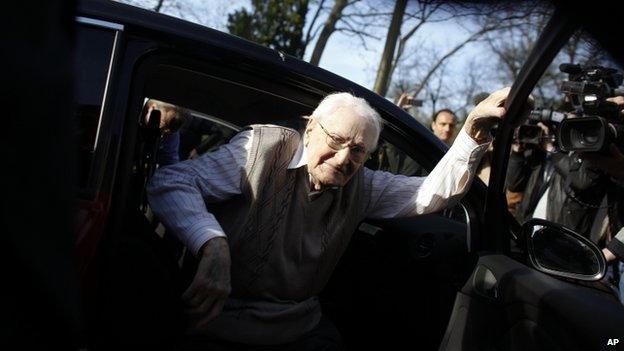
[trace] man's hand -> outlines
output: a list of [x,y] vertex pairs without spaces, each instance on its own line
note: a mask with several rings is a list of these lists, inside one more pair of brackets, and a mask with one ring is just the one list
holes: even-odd
[[510,91],[510,87],[506,87],[491,94],[474,108],[467,118],[464,124],[464,130],[479,144],[489,141],[491,128],[505,115],[506,111],[503,106]]
[[188,159],[194,159],[198,157],[199,155],[196,149],[195,148],[193,149],[189,152]]
[[230,268],[231,264],[229,248],[227,242],[224,238],[218,237],[210,240],[200,249],[201,257],[194,279],[188,289],[183,293],[182,298],[188,307],[187,312],[190,318],[192,328],[197,329],[201,329],[219,315],[231,291],[230,274]]
[[609,263],[617,258],[616,257],[608,248],[604,248],[603,247],[602,252],[605,257],[606,262]]
[[609,98],[608,98],[605,100],[616,104],[622,108],[622,109],[620,112],[620,116],[623,117],[624,117],[624,97],[622,96],[617,96]]
[[412,96],[406,92],[403,92],[400,96],[397,102],[397,105],[404,110],[407,110],[412,107],[413,96]]
[[[464,129],[477,143],[481,144],[490,140],[490,129],[505,115],[506,111],[503,106],[507,98],[511,88],[507,87],[494,92],[475,107],[472,112],[468,116],[464,125]],[[531,107],[532,109],[533,98],[529,97],[527,109],[527,113]]]
[[554,139],[552,139],[546,138],[550,135],[550,131],[549,128],[543,123],[538,121],[537,126],[539,126],[542,130],[542,139],[540,142],[540,146],[544,151],[551,152],[555,151]]

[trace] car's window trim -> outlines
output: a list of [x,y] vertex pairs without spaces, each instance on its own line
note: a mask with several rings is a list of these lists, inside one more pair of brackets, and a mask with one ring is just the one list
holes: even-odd
[[124,31],[124,25],[112,22],[91,18],[90,17],[76,16],[75,18],[76,22],[95,26],[110,29],[117,31]]
[[[504,186],[509,158],[509,151],[511,147],[512,128],[522,122],[520,118],[527,99],[539,79],[561,49],[578,28],[579,24],[573,21],[567,12],[557,9],[540,35],[520,71],[510,90],[505,106],[508,117],[502,120],[499,126],[499,130],[493,142],[492,168],[486,197],[484,221],[485,226],[484,241],[487,250],[505,254],[510,254],[510,226],[507,220],[510,216],[508,209]],[[502,164],[497,163],[502,159]],[[505,129],[506,133],[500,132]]]

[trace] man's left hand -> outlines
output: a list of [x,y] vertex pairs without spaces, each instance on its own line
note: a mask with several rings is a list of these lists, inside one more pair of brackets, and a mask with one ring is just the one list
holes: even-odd
[[[464,130],[479,144],[490,141],[490,131],[495,124],[507,114],[505,108],[503,107],[511,89],[510,87],[507,87],[494,92],[475,107],[473,111],[468,116],[464,125]],[[527,112],[532,108],[533,102],[533,98],[529,96]]]

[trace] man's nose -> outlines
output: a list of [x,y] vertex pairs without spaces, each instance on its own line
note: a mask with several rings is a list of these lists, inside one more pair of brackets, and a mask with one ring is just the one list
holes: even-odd
[[345,165],[349,163],[350,157],[350,148],[349,150],[348,146],[337,151],[334,157],[339,165]]

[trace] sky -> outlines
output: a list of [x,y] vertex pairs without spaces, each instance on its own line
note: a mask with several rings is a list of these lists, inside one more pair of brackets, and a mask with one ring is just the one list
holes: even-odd
[[[329,40],[322,57],[319,66],[325,69],[357,83],[372,90],[387,30],[387,28],[373,33],[382,40],[366,40],[369,50],[365,50],[358,39],[336,31]],[[163,13],[197,22],[222,31],[226,31],[227,14],[242,7],[251,9],[251,4],[249,0],[211,0],[209,10],[206,12],[208,1],[196,0],[177,1],[176,7],[167,6],[169,1],[165,0],[162,11]],[[451,46],[466,36],[466,32],[457,24],[449,22],[442,23],[428,23],[419,30],[419,38],[425,38],[430,43],[434,43],[442,50]],[[462,62],[475,55],[475,48],[466,47],[451,60],[452,69],[460,70]],[[146,8],[153,8],[157,2],[156,0],[119,0],[122,2]],[[305,61],[309,60],[315,42],[312,42],[306,51]],[[310,21],[315,9],[310,7],[307,20]]]

